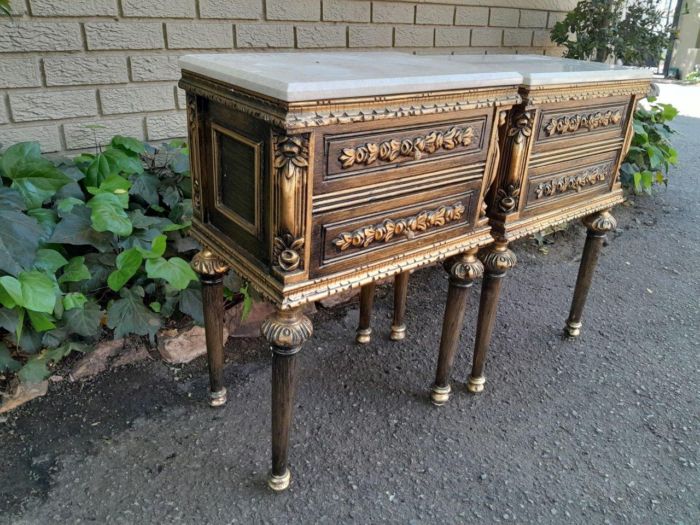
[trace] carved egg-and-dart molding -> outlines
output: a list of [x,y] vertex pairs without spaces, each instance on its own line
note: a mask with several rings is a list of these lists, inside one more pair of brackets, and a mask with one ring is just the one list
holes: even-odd
[[611,111],[610,110],[603,113],[599,112],[593,113],[586,115],[578,114],[556,118],[552,118],[544,127],[545,136],[551,136],[557,134],[562,134],[574,132],[580,129],[586,129],[590,130],[617,124],[622,120],[621,110]]
[[339,159],[343,168],[349,168],[357,164],[371,165],[378,160],[391,162],[400,157],[410,157],[418,160],[425,154],[431,154],[441,149],[451,150],[458,146],[469,146],[474,139],[474,131],[472,127],[453,127],[444,132],[433,131],[423,136],[410,139],[390,139],[380,143],[372,142],[353,148],[344,148],[341,152]]
[[386,219],[380,223],[367,225],[350,232],[341,232],[332,242],[341,252],[351,247],[360,248],[366,248],[375,242],[387,242],[396,236],[403,235],[411,238],[415,232],[425,231],[429,228],[442,226],[446,224],[460,219],[465,211],[465,207],[461,202],[448,206],[441,206],[434,210],[425,210],[413,216],[399,219]]

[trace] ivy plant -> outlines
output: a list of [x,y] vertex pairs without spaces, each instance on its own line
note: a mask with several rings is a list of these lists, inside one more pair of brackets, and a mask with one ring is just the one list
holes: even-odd
[[668,124],[678,113],[678,109],[669,104],[657,103],[655,98],[648,97],[648,107],[640,106],[634,115],[634,134],[628,154],[624,162],[621,166],[620,175],[622,184],[636,193],[650,193],[654,184],[667,184],[669,166],[677,164],[678,158],[677,152],[671,145],[670,138],[674,132]]
[[39,381],[49,374],[49,365],[74,351],[87,351],[108,327],[116,338],[134,334],[153,339],[165,320],[185,316],[202,323],[202,309],[199,283],[188,262],[199,246],[186,233],[191,221],[191,186],[187,145],[177,140],[156,149],[133,138],[116,136],[106,147],[72,159],[50,160],[42,155],[38,144],[30,142],[12,145],[0,157],[0,286],[0,372],[16,372],[22,381]]

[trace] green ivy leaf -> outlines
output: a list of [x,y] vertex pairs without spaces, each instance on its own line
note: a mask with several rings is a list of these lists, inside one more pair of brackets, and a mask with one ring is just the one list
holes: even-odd
[[40,354],[39,356],[35,356],[29,359],[25,365],[20,369],[17,375],[22,383],[29,384],[33,384],[38,383],[49,377],[50,373],[47,367],[48,363]]
[[59,269],[68,264],[68,262],[57,250],[43,248],[38,250],[36,256],[34,263],[35,269],[43,271],[53,275]]
[[22,270],[31,268],[40,240],[44,233],[37,220],[13,209],[0,207],[0,246],[0,270],[12,275],[18,275]]
[[82,308],[88,300],[83,293],[77,292],[72,292],[64,295],[63,298],[63,307],[66,311],[71,310],[75,308]]
[[114,291],[119,291],[136,273],[140,268],[143,261],[143,257],[138,248],[131,248],[123,252],[117,256],[116,263],[117,269],[110,274],[107,281],[109,287]]
[[0,341],[0,373],[9,372],[15,372],[21,368],[21,363],[13,359],[7,347]]
[[117,235],[125,237],[132,233],[132,225],[118,197],[111,193],[104,193],[94,196],[86,205],[92,210],[91,217],[92,225],[95,230],[99,232],[109,231]]
[[[71,214],[65,216],[58,224],[48,242],[55,244],[84,245],[93,246],[103,253],[111,248],[111,234],[107,233],[97,232],[92,227],[91,218],[91,210],[86,207],[75,208]],[[0,228],[0,236],[3,232]]]
[[160,313],[161,309],[161,303],[156,301],[149,303],[149,306],[154,312],[159,313]]
[[84,256],[78,256],[71,258],[58,281],[59,283],[72,282],[77,282],[90,279],[91,275],[89,270],[84,263],[85,259]]
[[36,219],[43,231],[40,241],[45,242],[52,234],[58,220],[57,214],[54,210],[45,208],[36,208],[28,210],[27,214]]
[[140,197],[142,199],[149,205],[154,206],[159,204],[159,197],[158,190],[160,183],[159,179],[154,175],[144,172],[145,173],[134,175],[131,179],[133,184],[130,190],[131,195]]
[[71,212],[75,206],[82,205],[86,203],[78,198],[72,197],[68,197],[57,201],[56,206],[60,216],[63,217]]
[[146,149],[144,143],[136,138],[117,135],[111,139],[110,145],[115,148],[120,149],[128,154],[132,156],[138,156],[145,153]]
[[67,309],[63,317],[63,321],[70,332],[85,337],[94,337],[100,333],[102,317],[102,312],[98,304],[93,300],[88,300],[82,307],[78,308]]
[[28,315],[33,328],[38,332],[42,332],[50,330],[56,327],[51,316],[45,313],[41,312],[35,312],[31,310],[27,310]]
[[160,327],[160,317],[143,304],[144,292],[141,287],[136,286],[131,289],[123,288],[120,292],[121,298],[115,301],[109,306],[107,311],[108,317],[107,325],[114,330],[114,337],[119,338],[129,334],[146,335],[152,340]]
[[178,257],[173,257],[167,260],[164,258],[160,257],[155,259],[150,259],[146,261],[146,270],[148,277],[153,279],[160,278],[168,282],[170,285],[179,290],[184,290],[190,282],[198,278],[188,263],[184,260]]
[[[15,303],[24,308],[37,312],[43,312],[49,314],[53,312],[56,301],[57,291],[57,284],[43,272],[34,270],[35,271],[22,272],[17,279],[11,276],[6,276],[0,277],[0,284]],[[9,307],[7,304],[2,305]]]
[[198,282],[193,282],[179,294],[179,310],[183,313],[191,317],[198,325],[204,325],[202,300],[201,289]]

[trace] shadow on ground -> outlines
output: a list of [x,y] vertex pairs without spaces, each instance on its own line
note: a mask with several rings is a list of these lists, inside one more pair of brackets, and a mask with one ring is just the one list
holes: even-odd
[[447,279],[444,271],[436,266],[414,273],[409,289],[408,340],[394,344],[387,339],[391,310],[390,288],[380,289],[374,321],[378,336],[365,348],[351,343],[358,312],[356,304],[315,314],[316,333],[300,356],[301,374],[291,446],[292,487],[284,494],[271,494],[265,487],[269,441],[269,373],[267,352],[260,340],[238,340],[227,348],[226,382],[231,392],[229,404],[217,411],[205,406],[207,376],[203,359],[181,368],[155,361],[109,372],[89,383],[53,385],[49,395],[19,409],[1,425],[0,523],[108,522],[113,523],[337,523],[341,522],[696,523],[700,521],[699,435],[700,262],[699,181],[695,168],[700,160],[700,120],[683,118],[678,120],[681,169],[672,173],[670,189],[618,208],[619,230],[612,235],[598,270],[585,315],[583,336],[576,342],[562,341],[560,334],[568,309],[585,232],[578,224],[555,235],[548,254],[540,253],[531,240],[516,244],[520,265],[507,277],[488,364],[486,393],[475,397],[465,392],[479,291],[473,288],[454,378],[455,397],[439,410],[428,403],[427,392],[433,377]]

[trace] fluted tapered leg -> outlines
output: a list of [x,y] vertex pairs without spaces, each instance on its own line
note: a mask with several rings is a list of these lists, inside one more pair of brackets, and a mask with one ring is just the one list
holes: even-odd
[[194,270],[199,274],[202,285],[202,294],[208,366],[210,379],[209,405],[213,407],[223,406],[226,402],[227,396],[227,391],[223,384],[223,365],[224,361],[223,342],[223,321],[224,311],[223,278],[228,269],[227,265],[218,258],[207,248],[195,255],[191,263]]
[[360,311],[359,322],[356,335],[356,342],[360,344],[366,344],[370,343],[372,330],[371,325],[371,321],[374,297],[375,293],[375,283],[373,282],[361,287],[360,298]]
[[487,352],[493,331],[502,282],[505,275],[515,264],[517,260],[514,253],[507,248],[507,242],[497,241],[483,252],[482,259],[485,268],[480,301],[472,368],[467,386],[468,390],[473,393],[478,393],[483,391],[486,380],[484,373]]
[[390,339],[394,341],[399,341],[404,339],[406,334],[406,326],[404,320],[406,308],[407,291],[410,272],[406,271],[396,275],[394,279],[394,306],[393,319],[391,328]]
[[601,249],[606,237],[607,232],[616,227],[616,221],[609,211],[601,211],[585,217],[583,221],[587,228],[587,235],[580,264],[573,298],[570,313],[565,326],[565,335],[570,338],[579,336],[582,325],[581,318]]
[[431,401],[438,406],[444,405],[448,400],[451,393],[450,378],[462,326],[467,305],[467,293],[474,281],[483,274],[483,266],[476,256],[476,249],[444,261],[444,266],[450,277],[447,300],[444,315],[437,368],[435,381],[431,390]]
[[301,307],[289,310],[278,310],[265,320],[261,328],[262,333],[270,344],[272,352],[272,377],[271,381],[272,393],[271,399],[272,405],[271,435],[272,447],[272,467],[268,482],[269,487],[276,491],[283,491],[289,486],[291,475],[288,466],[288,450],[290,430],[292,422],[294,397],[296,386],[297,355],[305,341],[311,336],[313,330],[311,321],[301,311]]

